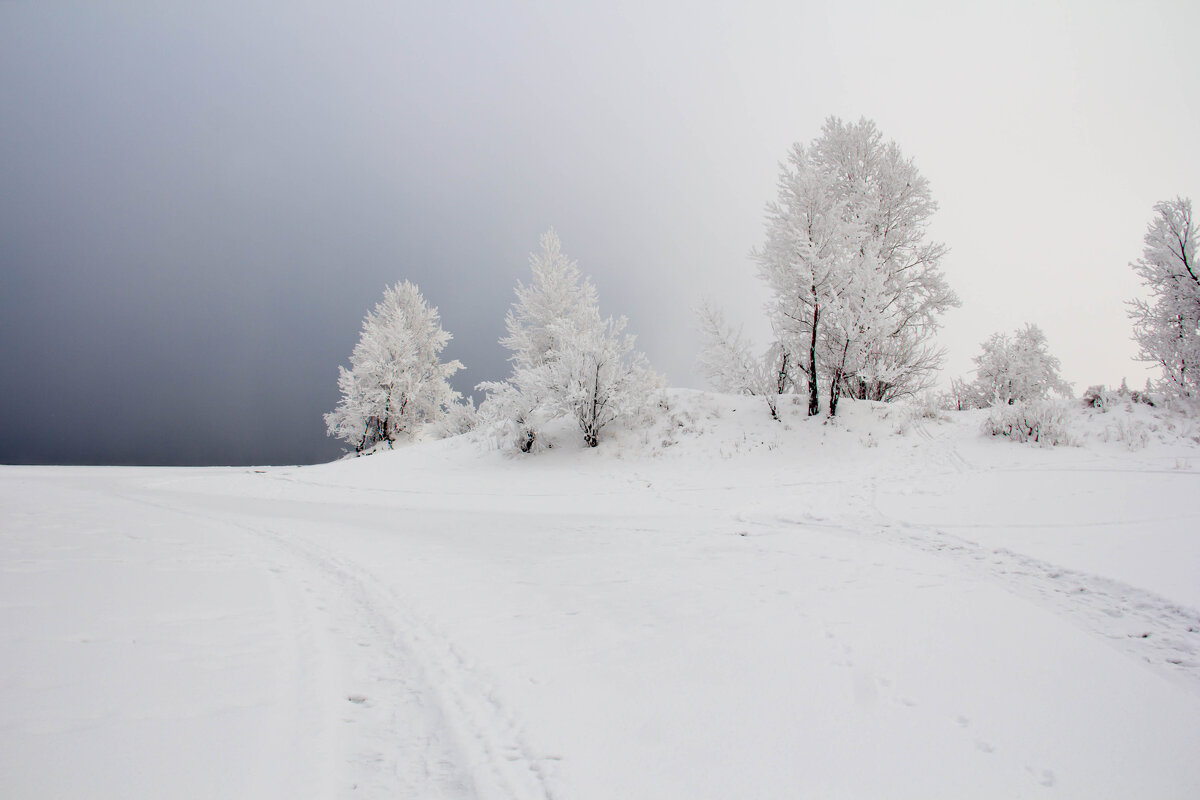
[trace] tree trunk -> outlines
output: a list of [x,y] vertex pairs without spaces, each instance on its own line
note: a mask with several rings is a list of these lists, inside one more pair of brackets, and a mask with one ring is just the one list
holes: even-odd
[[597,360],[595,369],[592,398],[590,402],[589,417],[583,428],[585,443],[590,447],[596,447],[598,442],[599,388],[599,379],[600,365]]
[[846,358],[848,353],[849,341],[847,341],[844,347],[841,361],[837,366],[831,379],[829,414],[832,417],[836,415],[836,411],[841,392]]
[[814,285],[813,290],[813,319],[810,344],[810,356],[808,366],[809,396],[809,405],[808,412],[809,416],[814,416],[820,413],[819,390],[817,380],[817,372],[816,349],[818,333],[819,311],[819,305],[816,299],[816,290]]
[[781,354],[779,365],[776,374],[775,389],[774,396],[768,395],[766,399],[772,418],[778,421],[779,417],[777,411],[778,398],[786,391],[789,382],[788,373],[790,357],[790,353],[785,350]]

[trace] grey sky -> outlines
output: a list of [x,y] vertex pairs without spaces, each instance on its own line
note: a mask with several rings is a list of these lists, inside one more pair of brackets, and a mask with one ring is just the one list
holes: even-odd
[[698,385],[691,309],[704,296],[716,298],[761,339],[763,294],[746,254],[761,238],[763,211],[788,144],[815,136],[825,116],[870,117],[919,164],[941,206],[932,233],[952,248],[944,268],[964,307],[946,317],[947,375],[963,374],[987,334],[1037,321],[1075,385],[1146,378],[1134,355],[1122,303],[1139,291],[1128,262],[1138,256],[1153,202],[1182,194],[1200,198],[1194,44],[1200,13],[1195,3],[821,4],[751,3],[704,10],[691,3],[514,3],[61,3],[0,1],[0,462],[250,463],[322,460],[338,453],[319,417],[336,402],[336,366],[346,360],[363,314],[389,282],[415,280],[456,337],[448,354],[467,363],[459,388],[503,375],[502,317],[539,234],[552,224],[599,288],[604,311],[626,314],[645,351],[674,385]]

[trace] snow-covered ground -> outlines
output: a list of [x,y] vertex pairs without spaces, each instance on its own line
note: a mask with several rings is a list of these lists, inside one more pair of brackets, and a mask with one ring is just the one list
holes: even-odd
[[1200,450],[1190,429],[1141,407],[1082,419],[1079,447],[1044,449],[979,436],[980,411],[929,420],[897,406],[845,402],[834,423],[787,406],[778,424],[755,399],[672,391],[650,430],[618,432],[593,451],[567,445],[533,457],[506,457],[468,436],[315,467],[247,469],[0,468],[0,797],[410,797],[415,798],[1200,797]]

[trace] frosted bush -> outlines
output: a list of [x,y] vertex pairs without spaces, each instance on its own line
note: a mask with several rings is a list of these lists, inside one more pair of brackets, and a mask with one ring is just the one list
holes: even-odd
[[463,434],[474,430],[478,423],[477,412],[473,400],[468,397],[461,402],[451,405],[445,417],[436,427],[436,432],[439,438],[447,438]]
[[982,432],[987,435],[1004,437],[1017,442],[1032,442],[1044,446],[1070,445],[1074,443],[1069,428],[1066,409],[1059,403],[1043,400],[1034,400],[1007,405],[995,406],[982,425]]
[[1098,409],[1103,412],[1107,411],[1120,399],[1118,394],[1106,389],[1104,385],[1093,385],[1087,389],[1082,398],[1082,403],[1085,407]]
[[949,408],[945,396],[930,392],[926,392],[917,395],[911,399],[908,405],[909,417],[915,421],[928,420],[943,422],[949,420],[945,412]]
[[1136,418],[1122,416],[1117,418],[1112,425],[1106,427],[1104,437],[1106,441],[1114,441],[1125,444],[1131,450],[1143,449],[1149,444],[1153,428],[1144,421]]
[[1103,412],[1107,412],[1123,404],[1127,409],[1136,404],[1141,404],[1156,407],[1164,405],[1162,396],[1152,392],[1149,380],[1145,391],[1131,390],[1123,379],[1121,386],[1114,390],[1107,389],[1104,385],[1096,385],[1089,387],[1082,397],[1082,403],[1084,407],[1097,409]]

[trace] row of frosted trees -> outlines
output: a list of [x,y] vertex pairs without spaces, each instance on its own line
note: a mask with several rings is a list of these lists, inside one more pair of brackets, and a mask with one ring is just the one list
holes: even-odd
[[[763,397],[773,417],[784,394],[806,395],[808,414],[836,414],[840,397],[888,401],[931,388],[945,356],[933,341],[943,312],[960,304],[939,268],[946,247],[927,238],[927,225],[937,206],[914,163],[868,119],[851,124],[831,117],[811,144],[794,144],[781,168],[776,200],[767,205],[765,241],[751,252],[759,275],[771,292],[767,312],[773,339],[764,351],[755,351],[711,304],[700,309],[701,369],[716,390]],[[476,387],[487,395],[477,411],[448,382],[462,364],[439,360],[450,336],[412,283],[396,284],[367,315],[348,367],[339,368],[340,403],[326,418],[328,431],[361,452],[420,436],[453,434],[480,423],[501,447],[533,453],[553,443],[547,429],[557,420],[573,420],[585,444],[596,447],[601,431],[616,420],[637,415],[663,381],[636,350],[624,318],[601,317],[595,286],[563,252],[558,237],[550,230],[531,257],[531,283],[518,285],[501,344],[509,350],[510,377]],[[1142,257],[1132,265],[1149,289],[1149,298],[1129,304],[1140,359],[1159,365],[1162,375],[1155,388],[1171,397],[1200,397],[1200,281],[1190,200],[1178,199],[1156,205]],[[1028,325],[1011,335],[998,333],[982,344],[973,382],[952,381],[951,393],[960,405],[1003,405],[1070,391],[1039,327]]]
[[413,284],[405,282],[386,290],[383,299],[366,316],[348,368],[339,368],[340,402],[325,418],[329,433],[350,443],[358,453],[416,438],[457,433],[476,424],[483,424],[500,447],[530,453],[551,445],[546,427],[563,418],[574,421],[585,445],[596,447],[602,430],[616,420],[637,414],[663,382],[635,347],[635,338],[625,332],[627,319],[601,316],[595,286],[564,253],[553,229],[541,237],[540,250],[531,256],[531,282],[516,286],[517,298],[505,318],[507,335],[500,342],[510,353],[511,373],[506,380],[479,384],[486,397],[477,410],[450,386],[449,378],[463,366],[457,361],[442,363],[439,355],[452,336],[441,327],[437,309],[429,307]]

